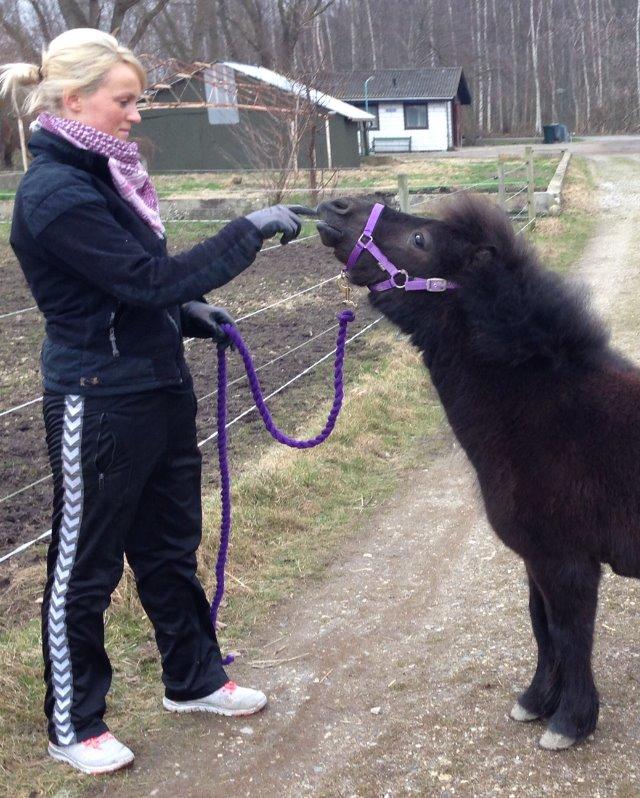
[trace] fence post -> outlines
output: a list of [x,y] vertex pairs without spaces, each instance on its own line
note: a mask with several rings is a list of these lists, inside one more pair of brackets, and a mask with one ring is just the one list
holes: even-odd
[[410,209],[409,202],[408,174],[398,174],[398,195],[400,211],[404,213],[408,213]]
[[534,162],[533,157],[533,148],[529,145],[525,150],[527,162],[527,180],[528,216],[528,222],[533,230],[535,223],[536,214],[535,207],[535,198],[534,194],[535,190]]
[[506,199],[505,176],[505,156],[500,154],[498,162],[498,198],[500,207],[504,210],[506,210]]

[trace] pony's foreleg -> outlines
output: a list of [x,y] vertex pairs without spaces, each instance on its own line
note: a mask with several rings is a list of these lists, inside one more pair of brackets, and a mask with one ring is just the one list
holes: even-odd
[[530,575],[527,571],[529,586],[529,609],[534,636],[537,644],[537,667],[530,685],[520,696],[510,714],[515,721],[525,722],[553,715],[560,701],[561,685],[560,673],[556,661],[543,596]]
[[584,559],[559,561],[551,559],[529,562],[529,572],[543,598],[547,621],[560,683],[559,702],[549,721],[548,728],[539,741],[543,748],[555,750],[568,747],[592,733],[596,727],[599,709],[599,702],[591,667],[591,659],[598,587],[600,575],[600,562]]

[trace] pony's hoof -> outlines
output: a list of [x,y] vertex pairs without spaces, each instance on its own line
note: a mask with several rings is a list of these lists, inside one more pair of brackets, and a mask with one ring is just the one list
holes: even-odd
[[527,710],[518,702],[516,702],[510,712],[510,717],[514,720],[520,722],[529,722],[538,719],[540,716]]
[[569,748],[576,742],[576,738],[569,737],[559,733],[548,730],[547,729],[540,739],[539,744],[541,748],[548,750],[563,750]]

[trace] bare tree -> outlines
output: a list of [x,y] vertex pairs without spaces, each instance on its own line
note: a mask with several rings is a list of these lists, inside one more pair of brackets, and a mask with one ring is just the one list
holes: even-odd
[[638,112],[638,122],[640,125],[640,0],[637,1],[635,24],[635,53],[636,77]]
[[[260,109],[241,117],[241,123],[234,134],[253,167],[260,170],[258,180],[269,193],[268,201],[276,203],[286,199],[299,183],[301,171],[301,159],[306,156],[309,166],[305,169],[311,202],[317,202],[319,191],[329,185],[335,185],[337,172],[334,168],[318,169],[317,149],[318,137],[324,133],[328,120],[327,112],[314,102],[309,86],[292,81],[293,91],[287,92],[255,84],[249,89],[256,107]],[[238,85],[238,101],[242,102],[247,86]]]
[[[495,102],[497,107],[498,129],[500,133],[504,133],[504,96],[502,76],[502,58],[498,59],[496,73],[496,95]],[[494,31],[494,35],[499,36],[499,25],[496,4],[496,0],[492,0],[492,26]],[[502,50],[498,45],[495,50]]]
[[516,114],[518,106],[517,102],[518,74],[518,51],[516,39],[516,19],[514,6],[519,9],[519,3],[513,3],[509,4],[510,18],[511,50],[512,76],[511,96],[511,131],[515,131],[517,124]]
[[277,0],[277,5],[279,16],[279,23],[281,31],[281,47],[279,57],[279,68],[290,71],[294,63],[295,50],[303,31],[318,17],[323,14],[334,4],[336,0]]
[[493,132],[538,132],[543,121],[559,119],[579,131],[621,131],[637,129],[640,101],[640,42],[638,0],[573,0],[564,4],[553,0],[417,0],[303,0],[19,0],[0,0],[0,33],[23,60],[37,61],[42,45],[70,26],[95,26],[107,31],[117,27],[119,39],[140,51],[177,57],[185,61],[224,59],[258,64],[285,73],[301,72],[322,63],[331,70],[395,67],[436,67],[440,64],[463,66],[474,101],[468,124],[482,134]]
[[591,85],[587,61],[587,54],[585,30],[585,21],[580,4],[579,0],[574,0],[574,6],[578,23],[578,27],[580,42],[580,51],[582,63],[583,83],[586,105],[586,112],[585,125],[589,128],[591,121]]
[[41,50],[53,37],[64,30],[79,27],[90,27],[116,33],[122,41],[133,47],[137,46],[153,21],[171,0],[107,0],[103,2],[96,0],[28,0],[24,3],[17,3],[13,0],[0,0],[0,24],[5,32],[18,47],[21,57],[36,61]]
[[363,0],[366,14],[369,34],[369,38],[371,50],[372,67],[374,70],[378,68],[378,63],[376,42],[375,38],[371,8],[371,4],[370,0]]
[[541,16],[541,8],[536,17],[535,10],[535,0],[529,0],[530,32],[530,40],[533,75],[535,94],[535,133],[542,133],[541,91],[540,93],[540,76],[538,60],[538,50],[539,32]]

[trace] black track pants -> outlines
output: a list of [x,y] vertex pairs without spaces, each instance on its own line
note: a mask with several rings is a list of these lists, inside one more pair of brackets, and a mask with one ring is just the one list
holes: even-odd
[[154,627],[161,658],[166,696],[175,700],[194,699],[208,694],[227,682],[216,637],[210,623],[208,602],[196,575],[196,553],[201,537],[201,457],[196,441],[196,401],[192,392],[159,391],[102,398],[46,394],[43,407],[54,486],[52,540],[48,554],[48,573],[42,609],[42,627],[46,690],[45,706],[50,740],[66,746],[105,732],[105,698],[111,683],[111,668],[104,646],[103,614],[122,574],[124,554],[133,570],[140,599]]

